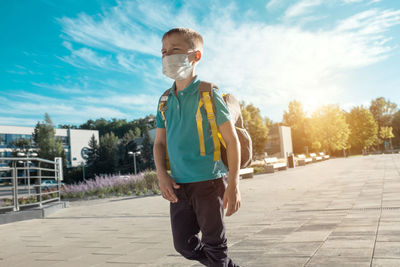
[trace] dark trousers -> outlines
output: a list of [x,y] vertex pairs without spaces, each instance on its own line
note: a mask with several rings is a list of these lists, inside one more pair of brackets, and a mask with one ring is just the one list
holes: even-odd
[[[179,184],[181,188],[174,190],[178,198],[178,203],[170,203],[170,214],[174,246],[177,251],[186,258],[192,260],[196,260],[209,267],[232,267],[236,266],[227,255],[227,240],[225,236],[225,228],[223,220],[224,215],[223,202],[223,197],[225,190],[225,185],[223,180],[221,178],[213,180],[191,183]],[[200,230],[202,236],[200,241],[199,234]]]

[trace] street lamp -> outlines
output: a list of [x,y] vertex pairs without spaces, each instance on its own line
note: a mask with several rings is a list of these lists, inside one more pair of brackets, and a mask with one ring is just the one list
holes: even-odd
[[[24,181],[23,182],[26,187],[27,182],[26,179],[26,166],[25,161],[21,160],[17,162],[20,164],[23,164],[23,173],[24,179],[23,177]],[[24,157],[27,155],[23,152],[18,152],[17,155],[19,157]],[[17,179],[16,183],[18,184],[18,170],[17,172],[17,176],[16,174]]]
[[128,154],[129,155],[133,155],[134,161],[134,171],[135,175],[137,174],[136,161],[136,156],[140,155],[141,153],[140,151],[136,151],[136,152],[129,151]]
[[[22,152],[18,152],[17,155],[19,157],[25,157],[25,155],[28,159],[25,163],[25,161],[19,161],[19,163],[23,163],[24,165],[24,183],[25,185],[28,184],[28,195],[29,197],[31,192],[30,181],[30,164],[33,163],[29,160],[29,157],[37,157],[38,155],[37,153],[29,150],[27,153]],[[27,184],[26,182],[27,179]]]

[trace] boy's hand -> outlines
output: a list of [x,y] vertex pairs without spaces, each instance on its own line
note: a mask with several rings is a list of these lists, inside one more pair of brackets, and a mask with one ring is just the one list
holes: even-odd
[[229,186],[229,184],[225,191],[223,199],[223,205],[225,210],[228,206],[228,209],[225,216],[229,216],[237,212],[240,207],[241,203],[241,197],[240,193],[239,186]]
[[160,188],[163,198],[170,201],[170,202],[174,203],[178,202],[178,199],[176,195],[175,194],[173,189],[179,189],[180,187],[181,186],[177,185],[170,175],[166,174],[161,177],[159,175],[159,182]]

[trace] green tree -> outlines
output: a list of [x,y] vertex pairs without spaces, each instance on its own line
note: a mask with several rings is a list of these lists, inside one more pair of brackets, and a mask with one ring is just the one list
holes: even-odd
[[134,120],[128,123],[124,118],[123,120],[113,119],[108,121],[103,118],[98,119],[94,120],[89,120],[85,123],[79,126],[80,129],[98,130],[101,138],[104,134],[113,132],[115,136],[122,139],[124,135],[131,130],[138,136],[140,135],[140,127],[146,127],[147,120],[151,121],[151,117],[147,116],[148,119],[142,119]]
[[378,124],[379,129],[384,126],[390,126],[393,118],[394,113],[397,111],[397,105],[394,103],[382,97],[379,97],[371,101],[370,110],[374,118]]
[[103,136],[100,138],[99,157],[100,155],[99,164],[99,173],[114,173],[117,166],[117,156],[116,154],[119,142],[119,138],[115,136],[113,132],[110,133],[107,133]]
[[263,120],[260,114],[260,110],[251,104],[247,105],[243,102],[240,102],[244,125],[248,131],[252,140],[252,147],[254,156],[264,153],[265,151],[268,135],[269,130],[267,126],[267,121]]
[[78,129],[78,126],[74,125],[64,124],[59,124],[58,127],[60,129]]
[[312,150],[317,153],[320,152],[321,147],[321,143],[318,141],[314,141],[311,146]]
[[[384,139],[384,149],[387,149],[389,144],[391,144],[391,138],[395,137],[394,136],[392,131],[392,127],[384,126],[385,127],[381,127],[379,134],[380,137],[383,141]],[[389,143],[388,143],[385,141],[389,139]]]
[[393,132],[394,136],[393,141],[395,147],[400,146],[400,110],[393,115],[392,124]]
[[155,168],[154,164],[153,153],[153,143],[152,141],[148,130],[146,130],[144,134],[142,145],[142,152],[141,157],[143,160],[143,165],[144,169],[153,169]]
[[41,158],[52,160],[56,157],[62,157],[65,162],[64,150],[63,146],[61,142],[55,135],[56,132],[53,126],[53,124],[48,114],[45,112],[45,121],[41,123],[38,122],[34,130],[33,139],[35,143],[39,150],[37,155]]
[[19,138],[18,140],[12,141],[7,146],[13,150],[12,154],[13,156],[17,156],[17,153],[20,152],[27,154],[29,150],[31,147],[31,141],[28,139],[23,138]]
[[89,177],[94,177],[95,174],[98,174],[99,167],[100,153],[100,148],[97,140],[96,139],[94,134],[93,134],[88,144],[88,149],[89,147],[88,153],[88,157],[86,161],[88,176]]
[[288,107],[288,111],[284,111],[283,120],[283,124],[287,126],[291,127],[291,133],[292,137],[293,149],[294,153],[304,153],[305,147],[310,145],[309,144],[306,134],[305,126],[306,116],[303,110],[302,104],[295,100],[290,102]]
[[130,151],[135,152],[133,151],[137,151],[137,145],[135,139],[140,137],[131,130],[129,130],[123,137],[120,141],[118,147],[117,158],[118,156],[118,170],[125,173],[126,172],[133,172],[133,170],[132,157],[127,153]]
[[343,150],[349,148],[348,140],[350,132],[349,126],[346,121],[344,113],[337,105],[326,105],[314,112],[308,123],[308,132],[310,136],[313,143],[317,141],[321,143],[321,148],[326,150],[330,153],[340,150]]
[[354,107],[350,112],[346,114],[346,120],[350,128],[349,142],[352,148],[358,149],[359,151],[363,149],[367,149],[373,145],[378,136],[378,125],[370,111],[362,106],[358,107]]

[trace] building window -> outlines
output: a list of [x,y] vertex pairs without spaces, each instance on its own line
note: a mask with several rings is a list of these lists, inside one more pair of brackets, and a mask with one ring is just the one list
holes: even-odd
[[32,139],[33,141],[32,135],[14,134],[5,134],[5,145],[8,145],[13,142],[14,143],[21,139],[28,140],[31,147],[32,143]]
[[0,134],[0,145],[6,145],[6,134]]

